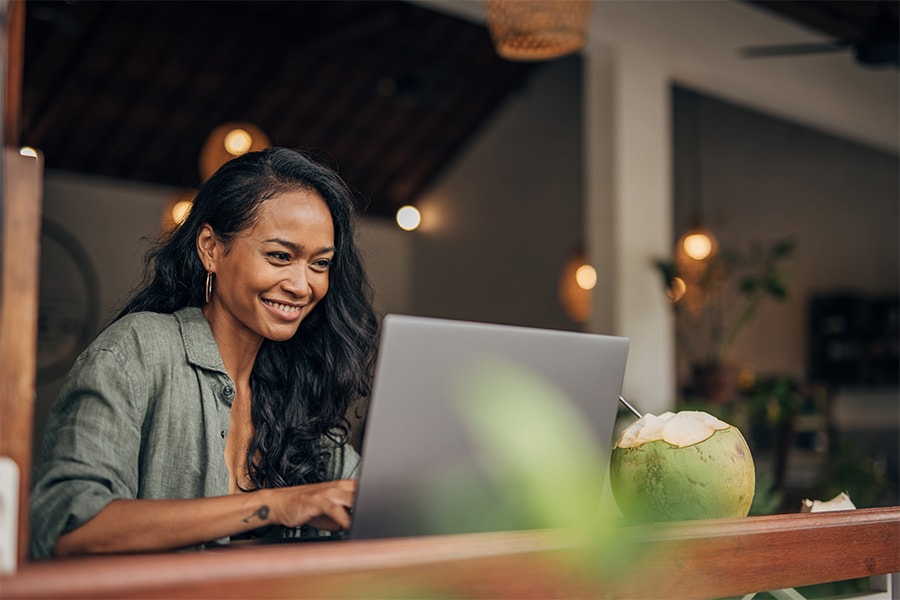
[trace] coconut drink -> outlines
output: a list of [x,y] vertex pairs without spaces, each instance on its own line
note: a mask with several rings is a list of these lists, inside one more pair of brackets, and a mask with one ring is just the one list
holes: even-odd
[[657,416],[647,413],[623,431],[611,452],[610,465],[610,480],[612,492],[622,513],[629,521],[644,522],[744,517],[748,514],[755,491],[755,467],[749,447],[739,429],[707,413],[699,411],[684,411],[676,413],[667,412]]

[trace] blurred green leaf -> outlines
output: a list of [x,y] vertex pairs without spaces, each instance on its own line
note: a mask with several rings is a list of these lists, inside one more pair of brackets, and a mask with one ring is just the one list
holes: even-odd
[[595,442],[586,420],[563,393],[535,374],[516,365],[494,359],[479,360],[459,390],[458,408],[484,458],[484,466],[509,504],[517,507],[527,518],[530,528],[562,528],[577,536],[585,550],[584,555],[595,568],[612,567],[628,559],[627,532],[622,529],[620,514],[609,496],[602,494],[607,483],[608,450]]

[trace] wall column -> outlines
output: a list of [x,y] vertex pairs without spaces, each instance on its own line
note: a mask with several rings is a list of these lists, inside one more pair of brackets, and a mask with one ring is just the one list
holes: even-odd
[[629,336],[631,345],[622,394],[645,412],[659,413],[672,408],[675,402],[674,332],[670,312],[659,278],[652,264],[653,258],[669,256],[672,244],[671,125],[669,80],[664,67],[654,55],[637,46],[619,45],[615,51],[598,44],[585,51],[585,226],[586,245],[589,258],[598,269],[599,281],[593,300],[592,332]]

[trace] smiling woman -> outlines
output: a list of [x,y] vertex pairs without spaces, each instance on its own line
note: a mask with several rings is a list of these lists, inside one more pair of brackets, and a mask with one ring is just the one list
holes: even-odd
[[176,549],[216,542],[249,532],[290,537],[337,531],[348,527],[358,458],[347,442],[349,426],[344,416],[355,399],[368,393],[377,327],[368,285],[352,236],[354,210],[351,193],[334,173],[293,150],[274,148],[244,155],[226,164],[202,187],[186,220],[147,255],[145,279],[120,314],[77,360],[53,408],[45,434],[43,460],[37,471],[32,499],[32,554],[36,557],[77,553]]

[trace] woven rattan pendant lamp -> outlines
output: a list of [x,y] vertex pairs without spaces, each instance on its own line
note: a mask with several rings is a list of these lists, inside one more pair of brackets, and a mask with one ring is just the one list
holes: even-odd
[[486,16],[488,28],[498,54],[508,60],[531,61],[554,59],[578,51],[584,46],[589,26],[592,6],[592,0],[485,0]]

